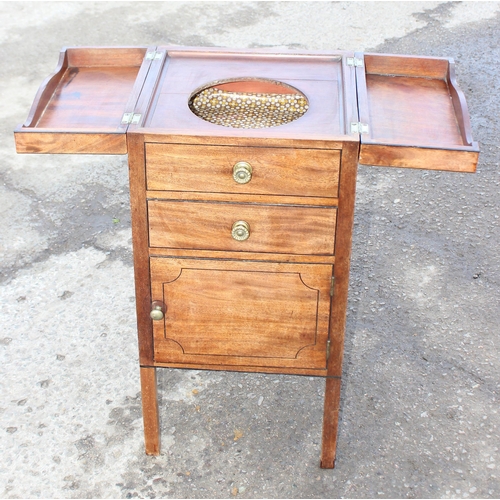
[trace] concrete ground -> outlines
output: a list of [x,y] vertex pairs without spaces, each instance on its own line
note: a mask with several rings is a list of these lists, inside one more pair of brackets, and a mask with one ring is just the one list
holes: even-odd
[[[164,2],[8,2],[0,4],[0,100],[3,118],[0,124],[0,326],[0,495],[4,498],[208,498],[500,498],[500,360],[499,345],[500,289],[499,226],[500,4],[495,2]],[[60,47],[76,45],[154,45],[158,44],[366,51],[455,57],[458,81],[468,100],[474,136],[482,148],[476,175],[364,167],[359,170],[337,467],[333,470],[319,470],[319,461],[324,381],[307,377],[163,370],[159,371],[163,449],[161,457],[144,456],[134,306],[127,162],[126,156],[16,155],[12,130],[25,120],[40,82],[55,69]]]

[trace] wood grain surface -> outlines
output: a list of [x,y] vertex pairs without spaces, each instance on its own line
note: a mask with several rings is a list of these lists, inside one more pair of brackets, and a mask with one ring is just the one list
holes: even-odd
[[[210,192],[234,194],[261,194],[310,197],[336,198],[338,194],[338,175],[340,163],[340,151],[333,151],[316,149],[266,148],[254,148],[199,146],[176,144],[146,144],[147,190],[187,191],[192,192]],[[233,168],[236,163],[243,161],[250,163],[252,170],[251,180],[245,184],[238,184],[233,178]]]
[[124,67],[103,66],[99,67],[69,67],[63,76],[36,127],[43,129],[86,129],[90,131],[116,131],[120,124],[125,107],[135,82],[139,67],[135,66]]
[[94,133],[49,132],[38,132],[37,129],[16,129],[14,133],[15,137],[17,153],[56,154],[64,153],[69,154],[113,154],[115,155],[127,153],[127,139],[124,133],[106,133],[98,134]]
[[168,368],[191,369],[199,370],[222,371],[250,372],[255,373],[303,375],[322,377],[326,376],[326,368],[301,368],[281,366],[279,364],[276,366],[262,366],[239,364],[240,365],[222,364],[215,364],[205,363],[201,365],[195,362],[191,363],[167,362],[155,361],[153,366]]
[[151,366],[154,358],[153,351],[153,340],[152,325],[150,315],[152,301],[151,296],[149,257],[148,246],[149,246],[144,161],[144,138],[139,134],[127,134],[129,153],[129,173],[133,250],[137,323],[139,352],[139,363],[144,366]]
[[326,378],[325,389],[325,398],[323,422],[322,445],[320,467],[330,469],[335,467],[336,450],[337,442],[340,401],[340,391],[341,383],[340,378]]
[[182,256],[191,257],[196,257],[208,259],[219,259],[222,257],[225,259],[242,259],[256,261],[264,261],[280,262],[322,264],[335,264],[335,255],[315,255],[272,253],[253,252],[229,251],[224,251],[223,256],[219,250],[182,249],[162,248],[149,248],[149,253],[151,257],[158,256],[163,256],[178,257]]
[[455,111],[450,96],[447,84],[444,80],[412,77],[376,75],[368,74],[366,80],[370,115],[371,119],[372,139],[382,143],[425,146],[460,146],[464,145],[455,115]]
[[95,154],[123,154],[127,152],[125,134],[129,125],[121,122],[125,112],[133,112],[151,63],[145,59],[147,47],[115,48],[89,47],[63,49],[55,72],[42,83],[36,96],[26,122],[15,129],[16,148],[19,153],[72,153]]
[[447,74],[449,63],[449,59],[423,56],[364,53],[364,65],[366,74],[387,75],[394,75],[444,80]]
[[[148,206],[150,245],[152,247],[259,252],[324,255],[332,255],[334,251],[334,244],[336,209],[331,207],[304,207],[251,204],[194,202],[148,200]],[[250,237],[244,241],[236,241],[231,234],[233,223],[241,220],[246,221],[250,226]]]
[[360,164],[406,168],[416,168],[468,172],[475,172],[479,148],[472,140],[468,110],[463,95],[455,79],[453,61],[448,59],[369,54],[364,56],[365,66],[356,69],[360,122],[368,124],[369,132],[361,135]]
[[328,375],[340,377],[342,373],[347,304],[349,285],[350,262],[352,245],[352,231],[354,219],[358,150],[359,144],[350,142],[345,144],[343,150],[340,177],[340,193],[336,237],[336,250],[334,272],[335,282],[333,293],[330,322],[330,336],[331,346],[328,364]]
[[479,152],[459,150],[449,150],[434,148],[429,148],[407,147],[383,145],[369,144],[362,144],[360,150],[359,163],[368,165],[403,168],[413,168],[431,170],[438,170],[475,173],[479,157]]
[[333,266],[226,261],[209,261],[193,259],[151,258],[152,299],[163,301],[166,306],[165,320],[153,322],[156,362],[174,362],[315,368],[324,368],[326,364],[326,346],[330,307],[330,285]]
[[156,376],[156,369],[152,367],[140,367],[141,391],[145,446],[146,455],[160,455],[160,427],[158,406]]

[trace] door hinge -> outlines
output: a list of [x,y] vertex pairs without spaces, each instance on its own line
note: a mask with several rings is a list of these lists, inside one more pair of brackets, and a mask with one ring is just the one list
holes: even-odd
[[330,296],[333,297],[334,293],[335,282],[335,278],[336,277],[332,276],[331,281],[330,292]]
[[328,360],[330,355],[331,340],[327,340],[326,349],[326,360]]
[[146,53],[146,54],[145,58],[148,60],[154,60],[161,59],[163,55],[163,53],[161,52],[157,52],[156,50],[151,52]]
[[352,134],[356,133],[361,134],[368,134],[369,132],[369,128],[368,124],[366,124],[359,122],[351,122],[351,132]]
[[124,114],[122,118],[121,124],[138,124],[140,120],[141,116],[141,114],[128,113],[124,113]]
[[349,66],[358,67],[362,67],[363,65],[363,60],[359,58],[353,57],[348,57],[347,60],[347,65]]

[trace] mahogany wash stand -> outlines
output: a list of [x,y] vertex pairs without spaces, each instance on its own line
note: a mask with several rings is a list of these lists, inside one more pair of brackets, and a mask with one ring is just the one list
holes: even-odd
[[42,83],[26,122],[15,130],[17,153],[128,154],[141,383],[146,454],[160,454],[160,430],[156,383],[156,367],[239,371],[319,376],[326,379],[321,467],[333,468],[335,460],[357,164],[380,166],[475,172],[479,150],[472,138],[467,105],[455,79],[452,59],[341,52],[297,52],[165,47],[80,47],[62,49],[56,71]]

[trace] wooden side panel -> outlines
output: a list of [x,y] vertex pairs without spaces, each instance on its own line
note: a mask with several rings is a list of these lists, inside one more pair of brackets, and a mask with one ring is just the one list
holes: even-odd
[[475,152],[412,147],[406,147],[386,145],[368,145],[362,144],[360,150],[359,163],[364,165],[387,166],[401,168],[412,168],[461,172],[475,172],[477,165],[479,153]]
[[[122,67],[131,66],[140,66],[143,62],[145,53],[148,48],[145,46],[140,47],[67,47],[67,53],[70,66],[77,67],[110,66]],[[149,47],[150,50],[154,50],[154,47]]]
[[[149,200],[148,204],[150,247],[223,250],[247,252],[268,252],[317,255],[334,253],[334,241],[336,214],[336,209],[332,207],[304,207],[246,204],[168,201]],[[250,237],[244,241],[237,241],[232,236],[232,227],[236,221],[246,221],[250,227]]]
[[48,132],[38,132],[36,130],[26,130],[16,129],[14,133],[17,153],[26,153],[49,154],[61,153],[72,154],[127,154],[127,142],[125,134],[117,133],[96,134],[90,133]]
[[49,102],[68,66],[68,61],[67,52],[63,49],[59,55],[59,60],[55,71],[43,81],[38,90],[33,102],[29,113],[23,127],[30,127],[37,123]]
[[129,169],[133,248],[135,285],[139,351],[139,361],[142,366],[152,366],[153,360],[153,339],[151,319],[149,315],[151,310],[151,295],[149,261],[148,240],[148,228],[146,204],[144,146],[143,137],[139,134],[127,134],[129,153]]
[[336,239],[336,250],[334,272],[335,282],[332,301],[330,331],[331,348],[328,363],[328,375],[338,377],[342,376],[342,364],[343,356],[347,303],[349,283],[350,261],[352,242],[352,232],[354,217],[358,149],[359,145],[355,142],[346,142],[343,149],[340,178],[340,192]]
[[386,75],[394,75],[414,77],[421,77],[429,79],[439,79],[444,80],[448,70],[449,60],[445,58],[431,58],[423,56],[393,55],[389,54],[364,54],[364,61],[367,74]]
[[324,468],[333,468],[335,464],[342,368],[343,359],[350,265],[352,242],[352,232],[354,217],[356,179],[357,169],[358,143],[352,142],[345,142],[343,150],[340,177],[340,194],[338,212],[336,258],[334,269],[335,284],[333,290],[330,321],[330,353],[327,365],[327,377],[325,392],[321,461],[320,466]]
[[[301,150],[286,148],[249,148],[231,147],[191,146],[180,144],[146,144],[147,168],[147,190],[189,191],[194,192],[218,192],[232,194],[261,194],[314,197],[336,198],[338,194],[338,176],[340,161],[340,151],[305,149]],[[233,168],[235,164],[242,161],[247,162],[252,168],[251,180],[245,184],[238,184],[233,178]]]
[[467,145],[477,145],[473,140],[469,113],[468,112],[468,107],[466,101],[465,96],[459,87],[456,80],[455,69],[455,65],[450,61],[448,69],[447,79],[451,98],[461,133],[463,143]]
[[332,265],[306,265],[185,259],[153,258],[151,262],[152,300],[162,300],[166,306],[165,319],[154,322],[155,361],[160,362],[238,365],[275,366],[324,369],[326,364],[326,344],[330,303],[329,293]]

